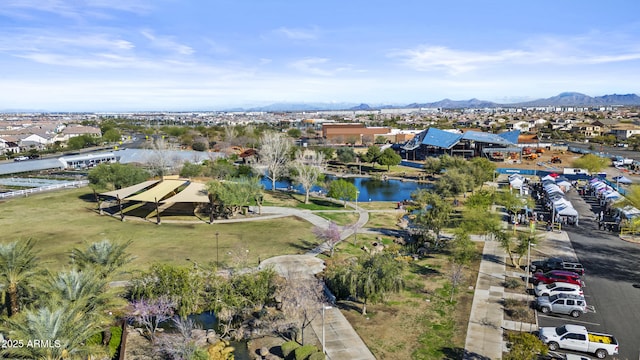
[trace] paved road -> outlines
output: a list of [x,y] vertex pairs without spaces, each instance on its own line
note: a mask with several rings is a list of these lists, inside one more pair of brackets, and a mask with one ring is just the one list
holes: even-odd
[[598,230],[594,217],[594,212],[599,212],[599,205],[591,199],[583,199],[574,192],[570,192],[568,198],[581,215],[580,227],[567,227],[563,229],[567,231],[578,259],[582,262],[586,269],[585,284],[585,294],[588,304],[595,306],[596,314],[587,314],[576,320],[563,316],[539,316],[539,326],[557,326],[568,322],[585,325],[590,330],[614,334],[620,343],[618,359],[640,359],[640,265],[640,244],[623,241],[614,233]]

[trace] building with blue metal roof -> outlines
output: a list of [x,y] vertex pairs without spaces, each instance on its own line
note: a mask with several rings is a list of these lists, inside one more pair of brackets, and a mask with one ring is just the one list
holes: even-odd
[[445,130],[434,128],[429,128],[415,136],[415,137],[400,148],[401,155],[408,160],[421,160],[431,156],[439,156],[445,154],[453,156],[473,157],[478,156],[486,156],[494,160],[513,158],[521,159],[521,149],[517,146],[518,138],[520,131],[518,130],[497,134],[475,131]]

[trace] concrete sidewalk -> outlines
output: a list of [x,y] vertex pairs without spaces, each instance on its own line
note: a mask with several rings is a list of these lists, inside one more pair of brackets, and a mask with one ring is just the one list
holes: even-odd
[[[537,322],[533,324],[510,321],[504,319],[504,309],[502,303],[505,298],[516,298],[533,300],[533,296],[525,294],[506,293],[504,287],[505,276],[514,277],[525,276],[524,272],[506,266],[507,255],[498,242],[486,240],[484,246],[466,337],[464,359],[469,360],[491,360],[501,359],[503,351],[507,350],[503,337],[503,330],[513,330],[531,332],[538,329]],[[576,257],[567,233],[563,231],[542,231],[543,237],[534,251],[541,256],[555,255]]]

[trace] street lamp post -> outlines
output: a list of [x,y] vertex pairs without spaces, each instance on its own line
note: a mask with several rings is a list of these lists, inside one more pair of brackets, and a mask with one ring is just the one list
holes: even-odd
[[323,354],[326,354],[325,345],[325,310],[329,310],[333,308],[330,306],[325,306],[323,303],[322,310],[322,350]]
[[530,255],[531,247],[534,246],[535,248],[535,244],[532,244],[530,240],[528,242],[527,260],[527,264],[525,278],[525,285],[527,290],[529,286],[529,284],[530,264],[531,264],[530,259]]
[[219,266],[219,232],[217,232],[215,233],[216,239],[216,266]]

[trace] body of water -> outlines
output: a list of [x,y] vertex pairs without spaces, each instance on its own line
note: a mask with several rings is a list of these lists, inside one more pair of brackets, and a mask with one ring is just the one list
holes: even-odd
[[[411,192],[423,188],[428,189],[432,187],[432,184],[419,183],[412,181],[403,181],[395,179],[383,180],[378,180],[366,177],[351,177],[343,179],[352,183],[357,187],[359,192],[357,201],[361,202],[372,201],[391,201],[395,202],[410,199]],[[291,188],[301,193],[305,193],[302,187],[293,185],[290,181],[276,181],[276,189],[284,189]],[[272,183],[269,179],[264,178],[260,182],[270,191]],[[312,187],[313,192],[321,191],[326,194],[327,190],[325,187],[317,186]],[[330,179],[335,179],[335,177],[330,177]]]

